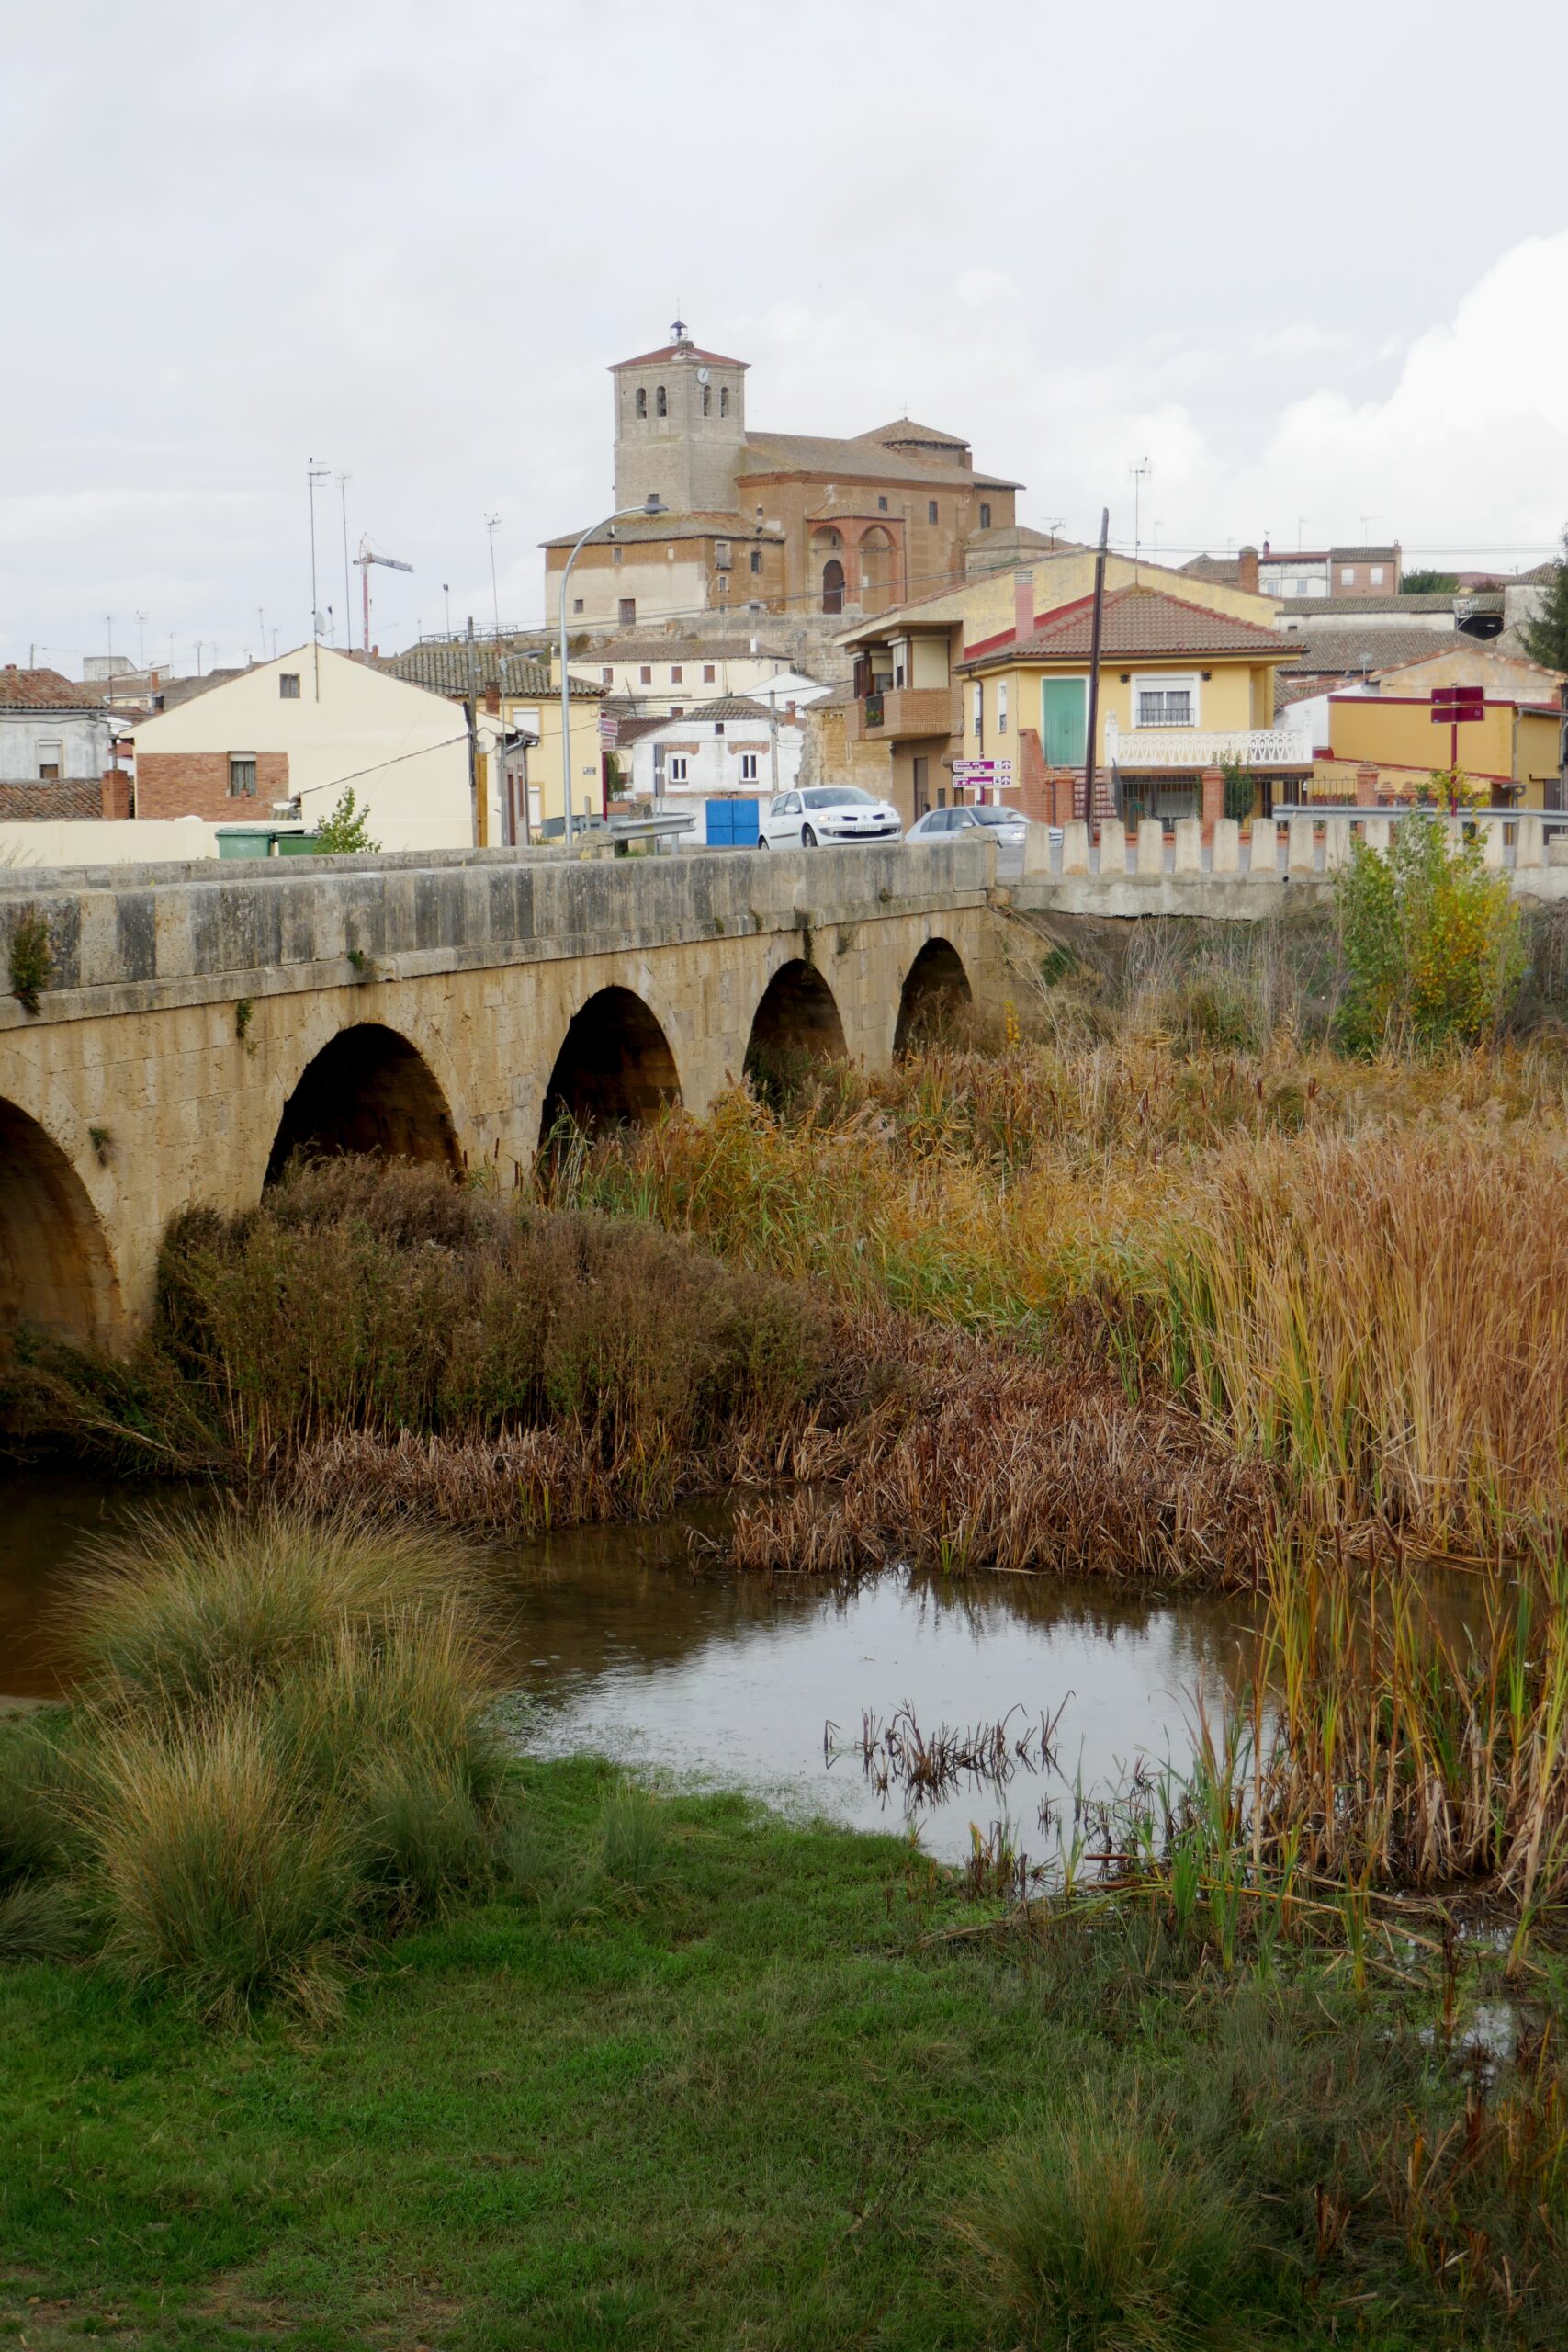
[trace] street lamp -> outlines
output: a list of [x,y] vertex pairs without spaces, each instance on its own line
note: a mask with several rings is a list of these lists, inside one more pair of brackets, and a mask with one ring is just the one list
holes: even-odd
[[564,839],[569,850],[574,838],[570,737],[570,681],[567,664],[568,653],[567,611],[569,584],[572,567],[584,544],[597,531],[635,514],[656,516],[668,511],[656,494],[650,494],[644,503],[621,509],[584,530],[571,549],[562,573],[559,594],[559,646]]

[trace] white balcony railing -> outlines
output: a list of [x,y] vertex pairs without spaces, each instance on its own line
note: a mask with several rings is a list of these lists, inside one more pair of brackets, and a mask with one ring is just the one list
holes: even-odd
[[1120,729],[1113,713],[1105,721],[1106,763],[1122,769],[1194,772],[1230,763],[1255,770],[1311,770],[1314,751],[1309,733],[1282,729],[1245,729],[1213,730],[1177,728]]

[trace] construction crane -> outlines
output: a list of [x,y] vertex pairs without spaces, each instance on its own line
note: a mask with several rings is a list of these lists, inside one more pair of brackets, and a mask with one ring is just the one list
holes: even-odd
[[362,570],[363,657],[367,660],[370,652],[370,596],[369,579],[371,567],[375,565],[412,574],[413,566],[375,550],[367,537],[362,537],[358,555],[355,560],[355,568]]

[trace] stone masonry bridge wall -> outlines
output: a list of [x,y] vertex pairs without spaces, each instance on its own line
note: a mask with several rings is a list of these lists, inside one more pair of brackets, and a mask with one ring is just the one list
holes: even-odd
[[637,1116],[673,1096],[698,1116],[740,1078],[761,1007],[773,1043],[886,1067],[914,990],[931,978],[982,993],[998,956],[992,845],[965,838],[925,846],[570,862],[491,853],[0,874],[0,953],[8,962],[19,925],[47,923],[52,967],[32,1014],[14,994],[0,995],[0,1319],[122,1340],[149,1311],[159,1239],[169,1216],[191,1203],[233,1211],[254,1204],[291,1143],[316,1139],[494,1167],[504,1182],[532,1160],[548,1105]]

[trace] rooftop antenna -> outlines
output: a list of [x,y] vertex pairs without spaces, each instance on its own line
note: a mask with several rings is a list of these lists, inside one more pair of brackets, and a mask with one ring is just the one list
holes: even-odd
[[344,586],[345,645],[352,646],[351,618],[352,604],[346,518],[346,482],[349,478],[347,474],[340,471],[337,477],[340,492],[340,513]]
[[1129,469],[1134,482],[1134,568],[1138,563],[1140,549],[1140,520],[1142,482],[1153,473],[1151,462],[1146,455]]
[[362,572],[363,659],[368,661],[370,650],[370,569],[376,565],[411,574],[414,568],[410,564],[374,550],[368,538],[362,537],[359,554],[354,560]]
[[320,676],[319,650],[321,616],[319,611],[314,500],[317,481],[328,479],[330,469],[309,458],[307,475],[310,514],[311,582],[311,619],[314,682],[314,699],[320,700]]
[[145,673],[144,630],[147,616],[141,612],[138,612],[135,616],[138,638],[138,673]]
[[488,514],[485,518],[489,539],[490,560],[492,581],[492,610],[496,642],[500,640],[499,606],[495,554],[495,533],[501,519],[497,514]]

